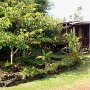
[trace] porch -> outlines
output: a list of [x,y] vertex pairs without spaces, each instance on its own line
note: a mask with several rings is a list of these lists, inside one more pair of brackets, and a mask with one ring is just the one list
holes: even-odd
[[86,23],[87,22],[81,22],[83,23],[78,23],[73,25],[73,29],[74,35],[80,38],[79,41],[81,42],[81,46],[83,50],[84,48],[84,51],[88,51],[90,54],[90,22]]
[[61,31],[63,31],[62,34],[68,32],[70,32],[72,29],[73,34],[81,39],[78,40],[82,43],[81,44],[82,48],[87,48],[90,52],[90,21],[84,21],[82,22],[66,22],[62,23],[64,28],[62,29],[65,29]]
[[89,24],[85,24],[81,25],[77,25],[73,26],[75,27],[75,36],[79,37],[80,39],[80,43],[81,41],[82,48],[89,48]]

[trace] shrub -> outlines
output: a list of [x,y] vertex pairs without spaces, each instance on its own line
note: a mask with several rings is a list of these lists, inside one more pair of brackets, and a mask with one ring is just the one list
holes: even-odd
[[66,34],[66,35],[68,43],[69,55],[71,60],[79,60],[80,50],[81,45],[79,41],[79,38],[75,37],[77,36],[74,36],[72,32],[68,34]]
[[[23,68],[23,70],[20,72],[20,75],[22,75],[23,77],[26,77],[30,79],[34,79],[35,77],[37,78],[37,77],[40,77],[41,76],[41,77],[44,77],[44,76],[46,72],[45,72],[45,70],[42,69],[39,69],[33,66],[33,67],[27,66],[27,67],[25,66],[25,68]],[[40,76],[39,76],[40,75]],[[42,76],[41,75],[42,75]]]

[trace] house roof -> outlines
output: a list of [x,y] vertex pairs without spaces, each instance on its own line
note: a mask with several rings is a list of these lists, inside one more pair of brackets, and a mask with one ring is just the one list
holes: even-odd
[[75,22],[69,23],[72,25],[83,25],[90,24],[90,21],[83,21],[81,22]]
[[74,22],[68,21],[70,22],[65,22],[61,23],[64,24],[75,25],[79,25],[90,24],[90,21],[86,21],[78,22],[72,21]]
[[64,25],[63,29],[69,28],[73,26],[83,25],[87,25],[90,24],[90,21],[88,21],[76,22],[75,21],[71,22],[70,21],[68,22],[63,22],[62,24]]

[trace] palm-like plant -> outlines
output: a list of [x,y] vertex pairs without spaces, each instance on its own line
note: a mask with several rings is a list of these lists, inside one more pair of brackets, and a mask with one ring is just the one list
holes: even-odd
[[43,48],[42,50],[42,54],[44,55],[41,56],[37,56],[36,59],[42,59],[44,61],[45,67],[46,69],[47,65],[47,60],[51,60],[50,59],[52,52],[53,51],[50,51],[46,53],[45,54],[45,50]]

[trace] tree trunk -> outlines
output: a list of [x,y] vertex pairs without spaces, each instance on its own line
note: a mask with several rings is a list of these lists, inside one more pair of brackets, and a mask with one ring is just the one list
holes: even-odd
[[14,56],[13,48],[11,48],[11,57],[10,55],[11,60],[11,64],[13,64],[13,54]]
[[47,62],[45,58],[44,62],[45,66],[45,70],[47,67]]

